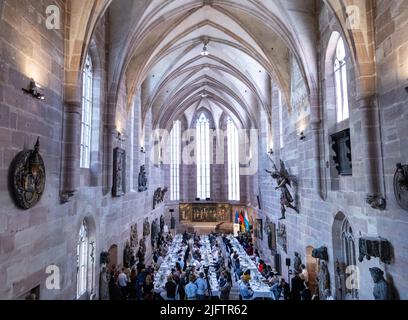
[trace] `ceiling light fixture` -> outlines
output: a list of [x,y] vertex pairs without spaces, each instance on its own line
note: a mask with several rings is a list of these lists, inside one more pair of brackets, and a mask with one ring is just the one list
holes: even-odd
[[210,52],[209,54],[208,47],[208,40],[205,40],[204,42],[203,51],[201,52],[201,56],[205,57],[208,56],[209,56]]

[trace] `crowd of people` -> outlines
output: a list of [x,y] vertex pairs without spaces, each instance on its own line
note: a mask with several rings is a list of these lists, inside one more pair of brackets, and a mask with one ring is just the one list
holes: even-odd
[[[242,247],[254,262],[265,283],[269,285],[273,300],[289,300],[296,301],[303,300],[307,301],[314,300],[320,300],[318,288],[313,292],[311,291],[308,280],[308,273],[305,265],[301,264],[301,272],[297,271],[291,272],[293,276],[289,284],[285,278],[278,274],[272,266],[268,265],[262,260],[258,251],[254,247],[250,233],[239,233],[237,239]],[[240,296],[241,300],[251,300],[254,293],[250,285],[251,277],[251,271],[242,269],[239,255],[234,249],[228,238],[224,234],[223,241],[230,255],[229,264],[230,268],[234,270],[235,277],[239,284]],[[331,294],[330,290],[326,289],[321,298],[325,300],[334,300]]]
[[[206,264],[202,256],[202,247],[201,238],[194,233],[190,234],[184,231],[182,243],[186,249],[167,276],[163,292],[155,292],[154,282],[155,278],[155,271],[159,270],[168,253],[168,248],[173,240],[172,234],[161,233],[158,238],[153,253],[152,265],[145,266],[144,259],[139,259],[138,263],[131,267],[126,265],[119,269],[114,266],[110,271],[109,284],[109,300],[154,300],[158,299],[175,300],[200,300],[213,299],[230,300],[230,293],[235,281],[239,287],[240,300],[252,300],[254,292],[251,287],[251,270],[246,270],[242,267],[239,254],[234,249],[227,236],[211,233],[208,237],[210,243],[212,258],[212,266]],[[271,298],[275,300],[319,300],[319,293],[311,291],[308,280],[307,268],[302,264],[302,272],[295,271],[289,283],[262,259],[258,251],[254,246],[250,233],[239,233],[237,239],[247,254],[251,258],[262,277],[264,283],[268,285],[272,293]],[[209,281],[209,267],[216,275],[219,294],[214,295]],[[322,299],[333,300],[330,290],[326,290]]]

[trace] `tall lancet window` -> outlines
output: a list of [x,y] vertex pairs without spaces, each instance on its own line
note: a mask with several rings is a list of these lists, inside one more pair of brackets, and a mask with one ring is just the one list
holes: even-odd
[[228,118],[227,123],[227,128],[228,150],[228,191],[230,201],[240,201],[240,175],[239,152],[239,140],[238,129],[230,118]]
[[89,245],[87,225],[84,220],[80,229],[77,247],[77,298],[79,298],[86,293],[87,289],[88,267],[88,249]]
[[210,159],[211,155],[210,148],[210,121],[203,112],[198,119],[196,128],[197,132],[196,137],[197,138],[196,149],[197,157],[196,155],[197,167],[197,198],[204,200],[211,197],[210,182]]
[[336,90],[336,100],[337,118],[337,122],[341,122],[349,118],[348,90],[347,72],[346,55],[345,45],[343,40],[341,36],[337,44],[335,61],[334,64],[335,84]]
[[170,173],[171,187],[171,201],[180,201],[180,174],[181,152],[181,125],[180,121],[175,121],[172,130],[170,134],[171,152],[170,150],[171,156],[171,169]]
[[82,109],[81,132],[81,141],[80,160],[80,164],[81,168],[90,168],[91,148],[92,117],[93,97],[93,68],[92,61],[89,55],[87,55],[83,72]]

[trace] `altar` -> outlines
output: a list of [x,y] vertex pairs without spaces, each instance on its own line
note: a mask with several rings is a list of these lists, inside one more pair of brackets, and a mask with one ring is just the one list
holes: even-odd
[[232,222],[232,208],[230,204],[223,204],[211,202],[193,202],[195,203],[184,204],[180,204],[180,222],[197,222],[201,223],[206,222],[211,223],[215,223]]

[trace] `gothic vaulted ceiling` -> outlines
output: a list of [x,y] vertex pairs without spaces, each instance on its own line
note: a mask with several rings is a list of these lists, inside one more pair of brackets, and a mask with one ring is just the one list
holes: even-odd
[[[239,125],[247,128],[256,127],[259,113],[262,108],[270,117],[271,89],[271,82],[275,82],[289,99],[290,81],[290,59],[291,53],[303,68],[303,60],[315,61],[311,48],[315,32],[313,28],[315,0],[261,0],[113,0],[109,7],[111,59],[110,72],[111,93],[117,94],[120,82],[125,81],[128,94],[130,107],[135,92],[140,89],[142,97],[143,117],[152,109],[154,126],[164,128],[184,114],[192,114],[195,110],[204,106],[214,112],[223,112],[234,118]],[[309,86],[313,86],[316,67],[313,63],[308,63],[302,70]],[[301,46],[301,42],[308,43],[311,47]],[[208,50],[203,50],[206,43]],[[301,41],[305,37],[309,41]]]

